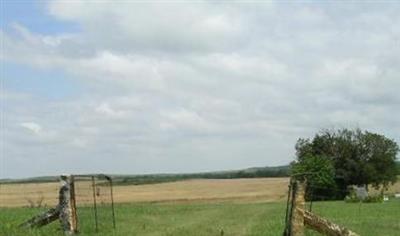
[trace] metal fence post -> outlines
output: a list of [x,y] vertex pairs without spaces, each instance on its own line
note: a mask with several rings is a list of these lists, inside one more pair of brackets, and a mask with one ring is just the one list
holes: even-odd
[[92,181],[92,185],[93,199],[94,214],[95,222],[95,231],[98,232],[98,224],[97,207],[96,197],[95,182],[95,177],[93,176],[91,177]]
[[114,230],[116,228],[115,213],[114,204],[113,189],[113,183],[111,177],[109,177],[110,189],[111,205],[112,214],[113,226]]

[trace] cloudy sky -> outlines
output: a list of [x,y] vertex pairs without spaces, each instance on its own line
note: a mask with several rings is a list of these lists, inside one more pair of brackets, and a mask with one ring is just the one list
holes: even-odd
[[310,1],[306,2],[260,1],[250,3],[227,1],[42,1],[38,2],[1,0],[1,160],[0,178],[94,172],[119,173],[193,172],[288,164],[294,157],[294,144],[299,137],[309,137],[322,128],[357,127],[381,133],[400,143],[400,4],[395,2]]

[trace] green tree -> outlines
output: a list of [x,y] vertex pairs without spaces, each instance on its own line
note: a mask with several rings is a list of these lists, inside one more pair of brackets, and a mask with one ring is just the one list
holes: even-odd
[[337,130],[324,130],[316,134],[313,139],[299,139],[295,146],[297,159],[296,161],[299,165],[310,166],[305,163],[309,162],[310,156],[317,156],[323,159],[329,160],[333,166],[336,186],[343,190],[350,185],[366,185],[370,184],[377,188],[380,186],[386,187],[390,184],[396,182],[396,156],[399,151],[399,147],[396,142],[382,135],[369,132],[358,129],[353,130],[347,129],[341,129]]
[[308,155],[304,157],[302,162],[296,162],[292,163],[291,170],[293,175],[299,176],[299,178],[307,178],[308,184],[315,186],[335,186],[334,176],[335,178],[335,173],[333,165],[330,159],[323,156],[318,156]]
[[398,161],[396,162],[397,168],[397,174],[400,175],[400,161]]
[[332,161],[328,158],[324,156],[307,154],[303,157],[301,162],[293,162],[291,165],[291,174],[297,178],[302,180],[307,179],[306,199],[311,199],[318,200],[318,196],[330,196],[337,195],[335,190],[337,189],[335,178],[335,172]]

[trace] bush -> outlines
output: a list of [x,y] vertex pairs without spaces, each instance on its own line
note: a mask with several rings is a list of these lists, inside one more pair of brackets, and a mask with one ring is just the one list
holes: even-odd
[[361,202],[366,203],[379,203],[383,202],[383,196],[381,195],[369,196],[364,199],[363,200],[357,197],[354,191],[351,191],[350,194],[345,197],[345,202],[348,203],[357,203]]
[[383,201],[383,196],[377,195],[379,196],[369,196],[365,199],[362,201],[365,203],[375,203],[379,202],[382,203]]

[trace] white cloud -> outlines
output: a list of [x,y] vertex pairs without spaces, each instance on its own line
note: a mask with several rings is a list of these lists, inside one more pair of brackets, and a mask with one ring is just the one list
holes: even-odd
[[[1,96],[6,102],[6,141],[8,161],[14,163],[12,157],[25,158],[27,152],[54,167],[66,156],[72,156],[82,165],[72,166],[64,163],[70,170],[91,172],[103,170],[116,173],[190,171],[237,168],[248,166],[286,164],[292,160],[294,143],[298,137],[313,135],[320,128],[338,126],[355,126],[382,133],[399,141],[400,128],[396,119],[399,115],[400,61],[400,27],[399,6],[368,3],[362,9],[356,4],[333,3],[329,4],[305,4],[274,2],[261,2],[249,4],[206,1],[190,2],[131,2],[49,1],[48,11],[55,19],[79,25],[79,31],[48,34],[38,33],[19,24],[14,24],[14,32],[2,29],[1,34],[5,49],[1,56],[3,61],[57,72],[73,79],[83,90],[82,94],[59,101],[42,100],[37,94],[6,90]],[[21,127],[39,135],[27,137]],[[46,129],[35,123],[26,120],[46,124]],[[88,168],[87,162],[99,162]],[[44,170],[34,174],[49,174]]]
[[121,117],[123,116],[125,112],[123,111],[118,111],[111,108],[109,104],[105,103],[102,103],[102,104],[97,107],[96,107],[95,111],[101,114],[103,114],[112,117]]
[[25,123],[21,123],[20,126],[34,133],[34,134],[38,134],[41,133],[42,129],[42,128],[39,124],[32,122],[23,122]]
[[[223,41],[236,36],[241,33],[242,27],[236,17],[236,9],[224,4],[215,4],[206,1],[190,2],[162,2],[158,1],[150,2],[134,2],[126,1],[118,3],[107,1],[98,2],[76,1],[72,4],[64,1],[51,1],[49,7],[50,13],[59,19],[77,22],[85,29],[85,36],[89,40],[95,40],[97,45],[101,45],[122,51],[130,51],[134,48],[141,50],[157,50],[162,48],[167,51],[173,51],[178,52],[182,50],[191,49],[202,50],[211,48],[216,49],[223,47],[229,48],[229,45],[224,45]],[[107,34],[114,37],[98,37],[104,33],[99,31],[99,25],[107,29]]]
[[195,112],[191,111],[182,108],[174,111],[162,112],[161,117],[162,115],[164,121],[161,125],[162,128],[193,131],[196,132],[208,132],[212,131],[214,125],[210,122],[205,119]]

